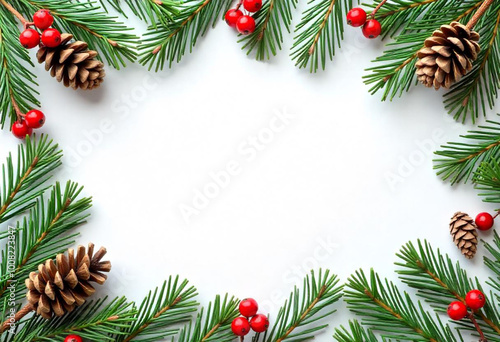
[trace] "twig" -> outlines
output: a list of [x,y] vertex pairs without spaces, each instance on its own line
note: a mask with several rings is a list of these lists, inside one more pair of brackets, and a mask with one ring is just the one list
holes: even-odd
[[31,25],[33,24],[29,22],[15,9],[15,8],[4,0],[0,0],[0,3],[20,21],[23,25],[26,28]]
[[375,8],[372,12],[371,15],[372,19],[374,19],[376,14],[381,7],[385,4],[387,0],[382,0]]
[[0,329],[0,334],[1,334],[7,330],[13,325],[23,318],[25,316],[31,312],[34,311],[34,307],[30,304],[27,304],[27,305],[17,312],[13,318],[8,318],[2,325]]
[[331,3],[323,20],[319,28],[312,45],[311,46],[308,52],[311,56],[314,52],[317,44],[320,38],[321,34],[324,29],[331,14],[333,10],[333,8],[336,2],[336,0],[331,0]]
[[468,29],[472,29],[476,24],[478,21],[486,11],[493,2],[495,0],[485,0],[479,8],[474,14],[473,16],[466,25]]
[[472,312],[468,314],[468,317],[471,321],[475,327],[480,336],[480,338],[479,342],[488,342],[481,328],[477,322],[474,316],[474,311],[472,311]]

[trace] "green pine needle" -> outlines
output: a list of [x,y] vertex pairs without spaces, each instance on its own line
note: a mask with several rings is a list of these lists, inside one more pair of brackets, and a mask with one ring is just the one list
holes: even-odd
[[291,31],[292,13],[297,4],[298,0],[268,0],[258,12],[253,16],[256,22],[256,28],[254,32],[246,36],[244,36],[238,41],[243,43],[242,49],[247,51],[247,55],[255,51],[256,60],[264,60],[276,55],[278,50],[282,50],[283,36],[283,27],[290,33]]
[[476,189],[480,190],[480,193],[478,195],[483,197],[483,201],[493,203],[500,203],[500,165],[498,161],[494,159],[489,162],[484,162],[480,164],[475,173],[473,180],[475,184]]
[[303,68],[309,67],[311,73],[316,71],[320,67],[324,70],[326,66],[327,57],[332,61],[335,54],[336,45],[340,48],[340,43],[343,38],[344,24],[343,24],[345,15],[352,6],[352,0],[310,0],[308,4],[309,6],[303,14],[301,21],[297,26],[295,31],[297,34],[294,39],[294,43],[291,50],[292,59],[296,61],[296,66]]
[[2,183],[2,191],[0,191],[0,224],[25,211],[34,205],[37,198],[42,195],[46,188],[45,184],[50,177],[50,173],[61,165],[62,152],[54,142],[43,135],[38,139],[34,137],[26,139],[26,144],[19,144],[16,162],[9,153],[6,163],[2,165],[3,182]]
[[362,325],[358,321],[354,320],[349,322],[349,328],[342,327],[335,329],[334,339],[339,342],[380,342],[370,329],[364,329]]
[[468,131],[468,134],[461,136],[464,142],[453,142],[443,146],[440,151],[434,153],[441,157],[434,160],[437,173],[443,180],[447,180],[452,184],[462,182],[466,182],[473,177],[476,170],[482,162],[489,162],[495,160],[500,157],[500,122],[491,121],[487,121],[487,125],[479,126],[479,130]]
[[102,6],[107,12],[106,3],[121,14],[126,17],[126,14],[121,5],[126,5],[132,12],[135,15],[154,27],[156,27],[157,21],[163,25],[168,25],[179,13],[178,7],[181,2],[180,0],[139,0],[141,1],[133,0],[99,0]]
[[176,277],[170,277],[160,288],[156,288],[153,292],[149,292],[148,296],[144,299],[137,311],[136,318],[132,325],[123,331],[116,337],[115,341],[124,342],[134,341],[149,342],[153,342],[165,339],[169,336],[175,336],[179,331],[177,324],[190,321],[192,317],[192,313],[197,311],[198,304],[194,299],[197,295],[196,290],[193,286],[188,287],[188,280],[180,281],[178,276]]

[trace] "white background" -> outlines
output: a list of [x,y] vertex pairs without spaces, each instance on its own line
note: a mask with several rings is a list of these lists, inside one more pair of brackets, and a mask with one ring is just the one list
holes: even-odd
[[[359,30],[348,26],[342,49],[324,72],[313,74],[296,68],[288,56],[292,35],[287,35],[283,50],[269,62],[257,62],[241,51],[234,31],[222,24],[200,41],[193,54],[186,56],[182,63],[156,75],[135,64],[119,72],[107,67],[107,77],[101,89],[90,92],[76,92],[57,83],[39,65],[36,70],[47,123],[41,131],[50,135],[65,151],[65,169],[57,174],[58,180],[72,179],[86,186],[84,194],[95,197],[90,222],[81,228],[81,243],[93,242],[107,247],[114,267],[108,285],[100,292],[140,300],[148,291],[172,274],[188,278],[199,290],[201,303],[207,303],[215,294],[227,292],[241,298],[254,296],[273,317],[298,278],[312,268],[329,268],[344,281],[356,269],[373,267],[383,275],[394,279],[395,254],[403,243],[421,238],[460,259],[473,275],[487,276],[482,263],[482,248],[474,261],[464,261],[454,246],[448,232],[449,219],[455,211],[462,210],[474,215],[480,211],[492,211],[494,206],[482,203],[470,185],[453,188],[439,180],[432,168],[432,151],[445,141],[454,141],[470,127],[453,122],[443,110],[441,94],[418,85],[401,99],[382,103],[379,94],[371,97],[361,79],[371,60],[382,52],[380,40],[367,41]],[[179,210],[180,204],[191,205],[196,190],[201,190],[212,181],[209,174],[222,171],[231,160],[239,163],[242,173],[230,178],[230,183],[187,223]],[[240,145],[267,129],[277,113],[294,115],[284,130],[276,133],[253,160],[238,152]],[[340,311],[329,322],[333,325],[317,341],[330,341],[334,326],[345,324],[351,315],[338,303]],[[3,159],[19,143],[7,130],[0,133],[0,151]],[[389,174],[402,176],[401,181],[392,185],[387,179]],[[134,21],[130,23],[143,30],[142,24]],[[111,131],[101,129],[111,125]]]

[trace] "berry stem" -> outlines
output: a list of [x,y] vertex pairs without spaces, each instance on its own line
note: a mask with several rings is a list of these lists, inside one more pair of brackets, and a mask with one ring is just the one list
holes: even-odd
[[387,0],[382,0],[375,8],[372,12],[371,15],[372,19],[375,19],[375,16],[379,9],[385,4]]
[[0,334],[1,334],[7,330],[13,325],[16,323],[29,313],[35,310],[31,304],[28,304],[25,306],[17,312],[13,318],[9,318],[4,322],[0,328]]
[[465,26],[469,29],[473,29],[479,20],[489,7],[494,1],[495,0],[484,0],[484,1],[479,8],[474,14],[467,24]]
[[480,338],[479,342],[487,342],[487,340],[482,330],[476,320],[474,316],[474,311],[472,311],[472,312],[468,314],[468,317],[471,321],[475,327],[480,336]]
[[[17,118],[20,123],[25,115],[20,109],[12,93],[11,94],[11,99],[12,105],[16,113]],[[2,0],[0,0],[0,1],[4,1]]]
[[495,215],[494,214],[493,219],[497,218],[500,214],[500,210],[498,211],[497,211]]
[[235,10],[239,10],[243,3],[243,0],[239,0],[239,1],[235,9]]
[[33,24],[29,22],[15,9],[15,8],[4,0],[0,0],[0,3],[10,12],[22,23],[25,28],[26,28]]

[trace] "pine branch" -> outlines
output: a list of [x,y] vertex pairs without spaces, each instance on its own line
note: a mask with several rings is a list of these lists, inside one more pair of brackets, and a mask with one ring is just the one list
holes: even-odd
[[347,282],[345,293],[345,300],[350,310],[356,314],[364,317],[362,323],[377,331],[381,332],[383,337],[399,340],[425,341],[436,342],[457,341],[448,325],[443,324],[437,315],[433,316],[424,310],[420,302],[416,302],[406,293],[401,293],[397,287],[386,279],[384,283],[372,269],[368,280],[362,270],[352,275]]
[[500,165],[497,160],[492,160],[489,162],[482,162],[476,171],[473,179],[475,184],[475,188],[481,191],[478,195],[483,197],[483,201],[493,203],[500,203]]
[[191,320],[193,312],[196,312],[198,304],[194,299],[197,295],[195,287],[188,287],[188,281],[185,280],[179,283],[179,276],[174,278],[170,277],[169,280],[164,282],[160,289],[157,288],[144,299],[135,316],[136,319],[130,327],[119,334],[122,336],[116,336],[115,341],[127,342],[131,341],[152,342],[162,340],[169,336],[175,336],[180,330],[172,326]]
[[231,4],[233,0],[186,0],[180,7],[180,14],[175,17],[167,26],[158,24],[152,26],[145,35],[140,46],[140,63],[144,65],[148,65],[149,69],[162,70],[167,62],[170,68],[174,62],[180,62],[188,48],[191,53],[200,36],[204,36],[210,27],[214,27],[221,17],[224,12]]
[[[437,29],[442,25],[451,23],[453,21],[466,20],[470,14],[482,0],[437,0],[425,12],[420,14],[420,19],[404,27],[404,31],[396,37],[394,42],[387,44],[388,48],[383,55],[379,57],[374,61],[377,65],[368,69],[371,74],[364,76],[366,84],[372,85],[370,92],[373,94],[383,89],[382,100],[390,99],[391,100],[396,96],[401,96],[403,92],[408,90],[415,80],[417,53],[423,46],[424,40],[432,35],[433,31]],[[417,6],[407,10],[411,11],[421,11],[421,7]]]
[[3,129],[6,123],[10,126],[17,120],[16,105],[20,111],[25,112],[32,108],[39,107],[40,103],[37,99],[38,92],[33,88],[38,85],[35,81],[36,77],[26,66],[33,65],[27,50],[19,44],[19,31],[16,20],[12,14],[0,3],[0,125]]
[[130,32],[132,29],[117,21],[117,17],[111,17],[101,8],[94,2],[80,2],[61,0],[41,1],[43,0],[12,0],[13,6],[27,18],[32,17],[33,13],[40,9],[46,9],[50,10],[55,19],[54,27],[58,28],[62,32],[66,32],[71,33],[74,37],[87,43],[90,49],[99,51],[102,59],[106,60],[109,64],[118,69],[122,66],[126,66],[126,60],[133,62],[136,58],[136,53],[135,49],[139,38]]
[[[91,198],[77,199],[82,189],[75,183],[68,182],[63,192],[58,182],[52,189],[49,199],[46,203],[42,197],[30,211],[30,215],[18,224],[18,230],[15,237],[14,265],[9,265],[9,259],[10,251],[7,246],[2,253],[2,260],[0,264],[0,300],[6,295],[6,288],[11,281],[23,283],[29,272],[35,270],[39,264],[47,259],[52,258],[58,253],[62,253],[70,244],[74,243],[73,238],[78,234],[68,235],[63,234],[85,222],[86,212],[91,207]],[[23,294],[22,288],[17,288],[17,298]]]
[[442,146],[442,150],[435,152],[435,154],[442,157],[434,160],[435,164],[434,168],[438,170],[437,173],[443,180],[449,180],[451,184],[462,182],[466,182],[471,178],[479,165],[483,162],[489,162],[497,159],[500,155],[500,122],[488,121],[486,126],[479,126],[479,130],[468,131],[468,134],[461,136],[465,141],[452,143]]
[[243,43],[242,49],[247,50],[247,55],[255,50],[256,60],[270,59],[271,55],[275,56],[278,50],[282,50],[283,36],[283,26],[289,33],[292,20],[292,10],[296,7],[298,0],[268,0],[258,12],[254,16],[256,23],[256,30],[251,34],[243,37],[238,41]]
[[42,135],[39,139],[33,138],[27,138],[26,145],[20,144],[18,147],[17,164],[10,154],[6,162],[2,167],[3,179],[3,187],[0,193],[0,224],[23,212],[33,206],[36,199],[47,189],[43,185],[50,177],[50,173],[61,165],[62,152],[53,141]]
[[308,9],[303,14],[301,21],[297,26],[295,32],[298,33],[295,37],[291,52],[292,59],[296,61],[296,65],[300,68],[310,67],[310,72],[316,72],[319,67],[325,69],[327,56],[331,60],[333,60],[336,45],[340,48],[340,43],[343,38],[344,27],[343,22],[346,13],[352,6],[352,0],[310,0]]
[[63,341],[65,336],[71,334],[77,334],[83,338],[92,341],[106,342],[104,341],[115,342],[114,335],[119,336],[124,334],[123,328],[128,327],[134,322],[135,311],[131,309],[133,303],[127,303],[126,298],[116,298],[108,303],[106,298],[95,301],[86,302],[83,306],[77,308],[72,312],[61,317],[55,317],[48,321],[38,315],[34,315],[21,326],[13,337],[12,342],[59,341]]
[[481,50],[476,61],[474,62],[472,70],[459,82],[452,86],[451,90],[445,94],[445,107],[449,112],[453,114],[455,119],[464,122],[470,114],[473,124],[481,112],[485,116],[487,112],[487,105],[489,109],[493,109],[498,95],[498,90],[500,86],[500,79],[498,73],[500,66],[500,36],[498,33],[500,21],[500,5],[497,1],[490,8],[481,19],[476,28],[479,32],[481,36],[480,42]]
[[296,341],[304,341],[313,338],[316,333],[326,328],[329,324],[315,325],[320,319],[329,316],[336,311],[330,307],[341,298],[342,287],[337,285],[339,281],[336,275],[331,274],[329,270],[319,271],[317,276],[313,271],[304,278],[302,291],[296,287],[285,303],[280,309],[272,329],[271,328],[264,338],[264,341],[269,342]]
[[228,342],[234,340],[235,336],[230,329],[230,326],[233,319],[239,315],[238,308],[239,301],[233,297],[229,298],[226,294],[223,300],[220,296],[216,296],[214,302],[209,304],[206,311],[202,308],[197,316],[194,324],[191,322],[182,329],[178,336],[177,342],[203,342],[207,341]]
[[124,1],[116,0],[99,0],[102,6],[107,12],[106,3],[109,5],[115,10],[126,17],[126,12],[122,9],[125,4],[132,12],[134,14],[149,25],[156,27],[157,21],[163,25],[168,25],[179,13],[178,7],[181,1],[177,0],[122,0]]
[[349,322],[349,328],[341,327],[335,330],[334,338],[339,342],[379,342],[379,341],[372,331],[364,329],[358,321],[354,320]]
[[[466,271],[462,269],[458,263],[454,264],[452,260],[446,255],[442,255],[438,249],[436,253],[427,242],[422,243],[418,240],[418,249],[411,242],[406,244],[397,255],[402,261],[395,264],[401,267],[397,272],[404,283],[418,290],[418,294],[441,312],[445,312],[450,302],[455,301],[460,301],[465,303],[465,295],[472,289],[477,288],[484,292],[481,285],[477,280],[474,282],[468,277]],[[479,322],[485,334],[493,341],[500,341],[500,319],[495,307],[493,298],[488,298],[486,306],[480,311],[476,312],[477,319],[482,320]],[[459,325],[466,328],[471,331],[476,330],[472,323],[468,321],[460,321]]]
[[494,238],[492,243],[485,243],[484,245],[486,250],[490,253],[491,257],[484,257],[484,264],[494,273],[495,277],[490,277],[489,285],[490,285],[496,290],[495,296],[498,302],[500,300],[500,237],[498,233],[494,230]]

